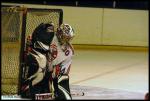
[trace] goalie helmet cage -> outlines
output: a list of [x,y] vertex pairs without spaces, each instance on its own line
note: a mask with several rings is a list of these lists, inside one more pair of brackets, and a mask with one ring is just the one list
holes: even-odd
[[18,7],[13,7],[9,5],[2,5],[1,9],[2,21],[1,25],[2,31],[1,37],[2,36],[1,42],[2,48],[2,55],[1,74],[1,94],[4,95],[11,95],[20,94],[20,88],[22,80],[22,77],[24,65],[24,59],[26,39],[28,35],[31,35],[34,30],[38,25],[42,23],[53,22],[55,26],[55,30],[63,21],[63,10],[61,9],[35,8],[30,8],[22,7],[16,6]]

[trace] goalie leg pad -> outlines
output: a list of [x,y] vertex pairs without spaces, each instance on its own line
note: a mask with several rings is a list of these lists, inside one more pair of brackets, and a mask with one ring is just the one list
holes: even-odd
[[63,100],[61,99],[67,100],[71,100],[72,98],[70,93],[69,82],[69,76],[67,75],[63,75],[58,78],[54,78],[54,82],[53,80],[54,84],[53,82],[54,86],[54,90],[56,91],[54,91],[55,95],[55,99],[58,100]]
[[[22,73],[23,77],[22,75],[23,78],[21,86],[21,95],[24,97],[30,98],[30,97],[34,98],[34,94],[43,92],[43,87],[42,89],[43,85],[45,88],[48,84],[48,80],[47,79],[49,78],[46,78],[50,76],[48,74],[50,73],[46,73],[46,77],[45,75],[46,67],[46,59],[45,59],[46,57],[42,54],[38,52],[34,51],[36,52],[33,52],[27,55],[26,60],[26,66],[24,68],[23,75]],[[47,83],[44,82],[47,81]],[[46,86],[44,85],[47,84]]]

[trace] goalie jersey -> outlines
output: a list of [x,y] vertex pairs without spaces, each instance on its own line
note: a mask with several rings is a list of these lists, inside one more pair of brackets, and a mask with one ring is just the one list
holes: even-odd
[[54,35],[54,37],[50,46],[50,50],[51,58],[50,56],[51,61],[49,67],[52,68],[53,68],[58,65],[61,67],[61,72],[64,74],[66,74],[70,66],[72,61],[72,57],[74,54],[74,50],[71,44],[69,43],[68,43],[64,45],[60,45],[59,41],[58,40],[56,35]]

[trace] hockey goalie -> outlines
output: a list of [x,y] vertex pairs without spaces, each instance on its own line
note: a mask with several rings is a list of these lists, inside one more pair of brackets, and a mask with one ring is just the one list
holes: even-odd
[[64,99],[70,100],[72,99],[71,97],[69,85],[69,72],[71,67],[72,59],[73,54],[74,56],[74,51],[73,47],[70,43],[74,36],[74,31],[72,27],[68,24],[61,24],[57,30],[57,31],[54,35],[54,37],[50,46],[50,50],[49,61],[49,71],[51,72],[53,87],[54,87],[54,91],[55,99],[59,99],[57,100]]
[[[49,94],[51,98],[56,100],[59,99],[65,99],[69,100],[72,99],[71,97],[69,85],[69,71],[71,66],[72,58],[74,51],[72,46],[70,42],[74,36],[72,27],[71,26],[67,24],[63,24],[58,27],[56,32],[54,32],[54,24],[52,23],[42,23],[33,32],[31,37],[28,37],[26,46],[25,63],[26,64],[23,69],[21,88],[21,96],[24,97],[33,99],[37,99],[37,97],[36,96],[44,94]],[[40,98],[43,99],[45,98]]]

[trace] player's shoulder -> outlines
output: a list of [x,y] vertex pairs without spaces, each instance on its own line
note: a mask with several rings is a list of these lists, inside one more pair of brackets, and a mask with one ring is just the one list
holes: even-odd
[[72,44],[70,43],[68,43],[69,46],[72,51],[73,56],[75,52],[74,53],[74,48]]

